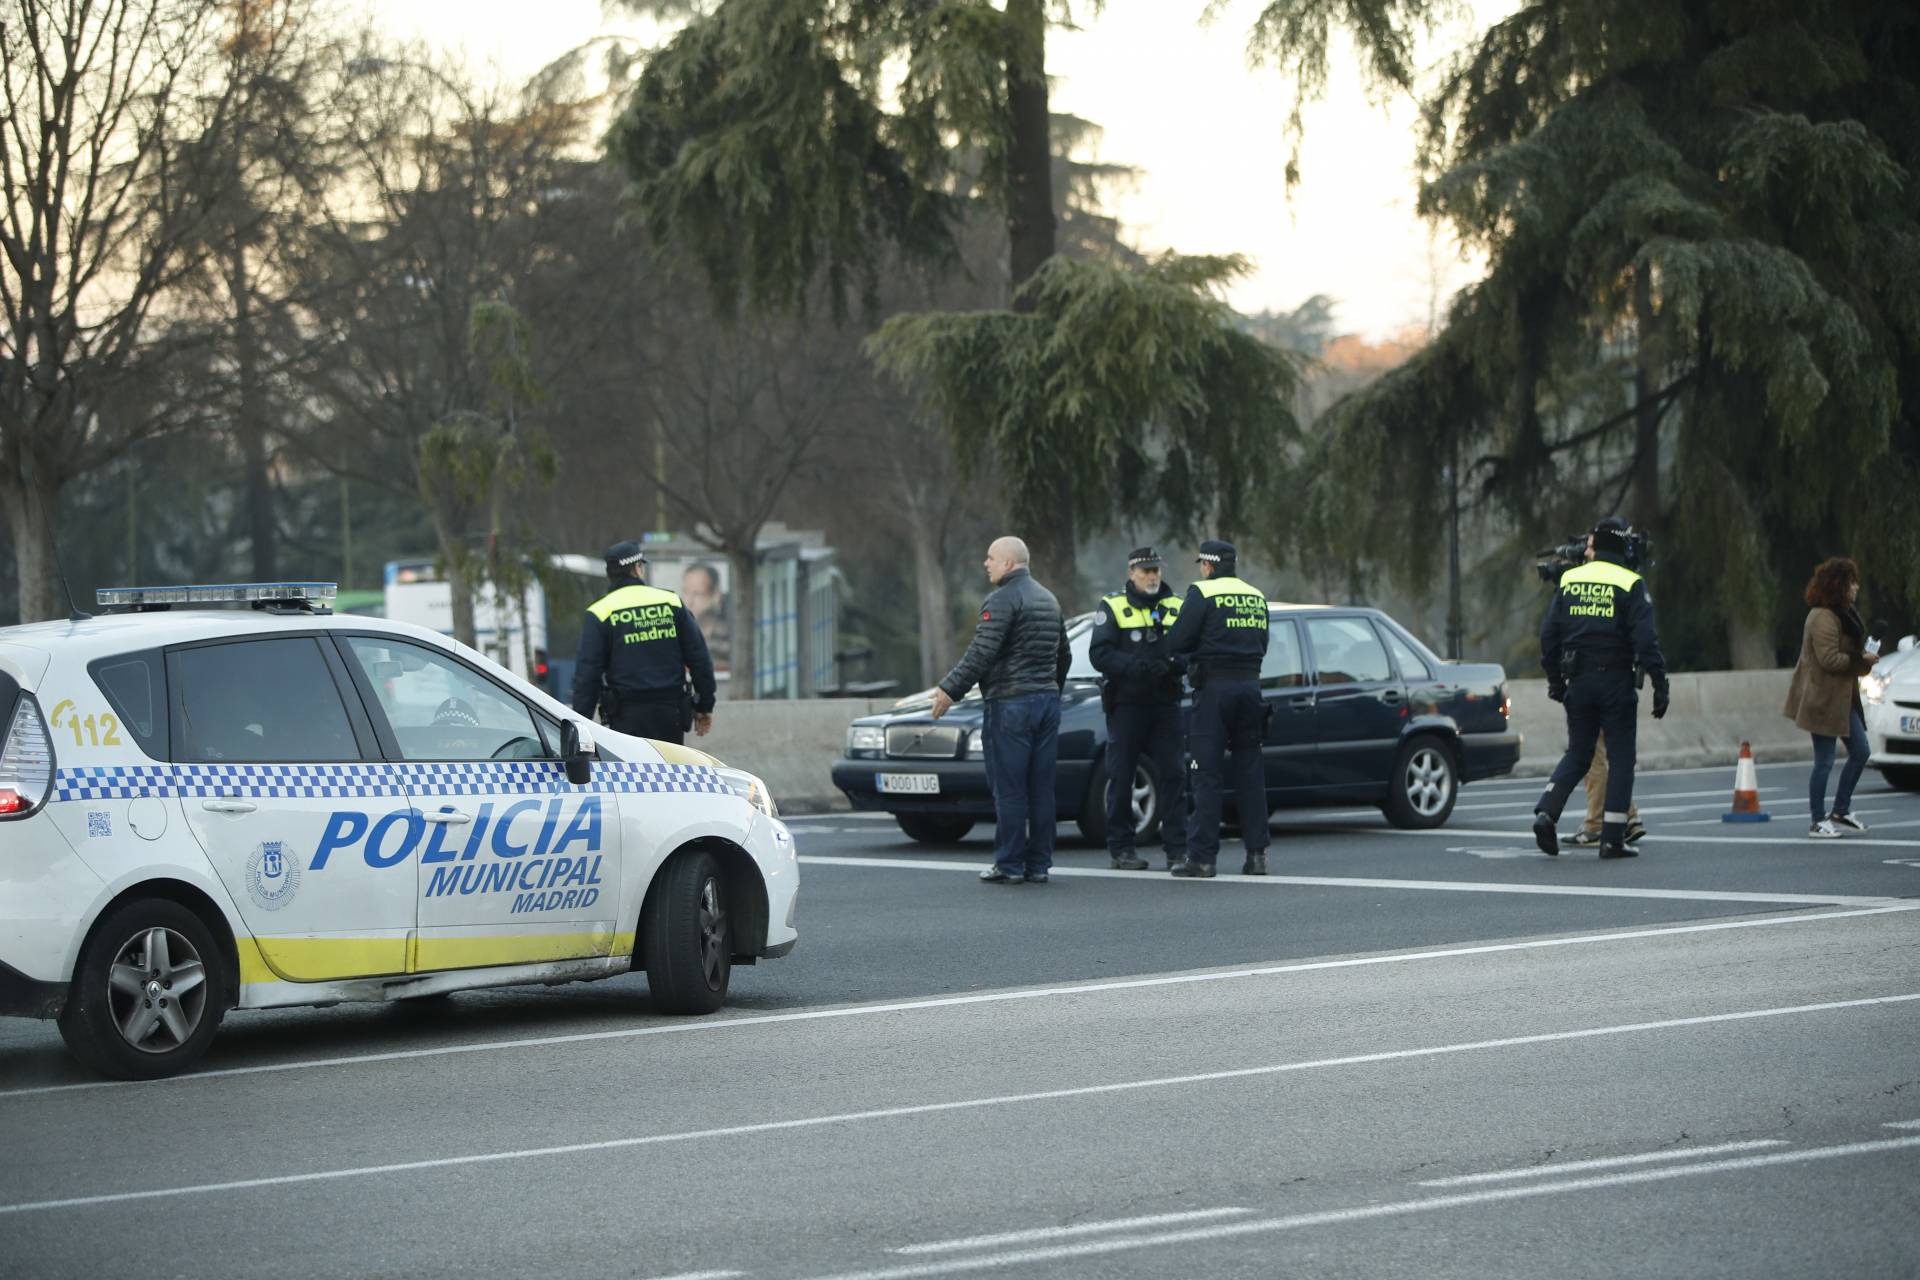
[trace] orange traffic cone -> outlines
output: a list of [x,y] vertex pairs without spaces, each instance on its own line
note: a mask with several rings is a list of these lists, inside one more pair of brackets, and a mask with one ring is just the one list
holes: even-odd
[[1757,775],[1750,744],[1743,740],[1738,758],[1732,810],[1722,815],[1722,822],[1770,822],[1770,815],[1761,808],[1757,785]]

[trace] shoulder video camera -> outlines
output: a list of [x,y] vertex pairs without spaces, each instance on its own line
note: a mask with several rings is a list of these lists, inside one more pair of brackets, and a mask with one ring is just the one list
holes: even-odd
[[[1536,552],[1535,571],[1543,582],[1556,585],[1563,573],[1585,561],[1588,533],[1573,534],[1562,544]],[[1638,571],[1651,567],[1653,559],[1651,538],[1639,531],[1628,529],[1622,535],[1625,542],[1624,560],[1628,568]]]

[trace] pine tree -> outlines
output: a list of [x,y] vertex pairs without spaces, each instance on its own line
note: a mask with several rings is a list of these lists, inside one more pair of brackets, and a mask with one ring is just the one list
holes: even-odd
[[[1911,619],[1920,603],[1920,424],[1920,13],[1910,3],[1762,0],[1558,0],[1529,4],[1479,35],[1426,93],[1420,207],[1489,257],[1488,276],[1457,299],[1444,332],[1416,360],[1334,410],[1309,459],[1311,517],[1294,530],[1303,550],[1380,558],[1410,582],[1433,574],[1446,492],[1437,479],[1452,459],[1529,537],[1564,531],[1619,508],[1665,541],[1663,599],[1693,613],[1700,660],[1771,663],[1798,625],[1798,587],[1817,558],[1846,550],[1861,560],[1881,614]],[[1379,87],[1415,90],[1412,49],[1442,7],[1427,0],[1277,0],[1260,15],[1254,50],[1301,69],[1304,94],[1323,84],[1331,25],[1348,28]],[[1351,521],[1358,500],[1381,518]]]

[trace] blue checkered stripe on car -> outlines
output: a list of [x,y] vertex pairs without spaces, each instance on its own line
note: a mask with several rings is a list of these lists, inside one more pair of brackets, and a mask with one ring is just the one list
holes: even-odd
[[89,801],[159,797],[236,797],[278,799],[315,799],[496,794],[605,793],[727,793],[728,787],[715,769],[702,765],[601,762],[594,764],[592,781],[579,787],[566,782],[560,764],[549,761],[418,764],[264,765],[197,764],[120,766],[60,769],[55,777],[54,801]]

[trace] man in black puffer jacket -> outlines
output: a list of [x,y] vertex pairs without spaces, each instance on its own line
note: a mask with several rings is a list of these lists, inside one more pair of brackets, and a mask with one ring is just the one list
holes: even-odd
[[1061,692],[1071,660],[1058,599],[1031,577],[1028,546],[1019,538],[1002,536],[990,545],[984,564],[994,590],[982,606],[980,623],[965,654],[934,692],[932,715],[937,720],[977,683],[985,700],[984,731],[987,768],[996,808],[996,862],[980,876],[987,884],[1046,883],[1053,858],[1057,809],[1055,782]]

